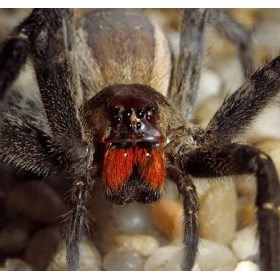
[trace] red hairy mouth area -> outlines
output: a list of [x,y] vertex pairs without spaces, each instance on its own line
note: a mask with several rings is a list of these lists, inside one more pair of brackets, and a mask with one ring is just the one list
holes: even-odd
[[152,188],[159,189],[163,187],[165,176],[164,155],[162,147],[153,148],[135,147],[121,148],[110,146],[107,151],[104,158],[103,169],[103,181],[106,187],[112,190],[116,190],[122,188],[135,171],[136,171],[139,177],[139,180],[142,180],[148,185]]

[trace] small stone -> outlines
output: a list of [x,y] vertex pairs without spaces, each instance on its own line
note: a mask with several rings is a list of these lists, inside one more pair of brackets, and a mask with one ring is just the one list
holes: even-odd
[[238,258],[240,260],[246,260],[251,259],[256,256],[258,252],[259,244],[258,239],[256,235],[256,225],[252,225],[254,226],[249,226],[236,232],[234,239],[231,246],[235,254]]
[[243,228],[245,227],[256,223],[256,208],[254,200],[250,200],[246,198],[240,198],[238,201],[238,205],[237,220],[238,218],[237,228]]
[[234,270],[238,262],[236,257],[230,249],[226,246],[222,244],[212,241],[204,239],[200,239],[198,248],[197,261],[198,265],[202,271],[215,271],[220,270],[225,271]]
[[235,176],[234,179],[238,196],[237,220],[238,220],[237,224],[237,228],[243,228],[256,222],[256,208],[255,204],[256,188],[257,188],[256,183],[256,178],[252,175],[238,175],[240,176]]
[[159,246],[159,244],[157,240],[152,236],[148,235],[135,234],[131,235],[125,234],[118,234],[112,238],[111,243],[110,249],[122,251],[135,251],[139,253],[140,255],[144,256],[148,256],[152,254]]
[[183,229],[182,227],[183,219],[183,207],[181,203],[167,198],[163,198],[160,200],[151,207],[151,214],[152,220],[156,228],[165,236],[171,239],[177,239],[182,237],[182,233]]
[[[240,87],[244,81],[243,76],[241,64],[239,60],[237,55],[233,55],[235,56],[221,56],[215,60],[213,67],[214,71],[219,75],[222,80],[224,88],[226,91],[226,95],[231,94]],[[235,52],[234,48],[233,49]]]
[[2,252],[9,253],[13,253],[18,252],[24,249],[25,248],[28,241],[30,230],[29,223],[25,221],[21,220],[17,220],[19,221],[14,221],[7,224],[0,230],[0,251]]
[[[255,143],[255,146],[262,150],[264,152],[268,154],[272,159],[278,174],[280,174],[280,140],[278,139],[264,139],[266,140],[259,141]],[[279,123],[278,125],[278,131],[279,129]]]
[[260,270],[258,265],[250,261],[243,261],[239,262],[235,269],[235,271],[258,271]]
[[168,198],[174,200],[178,200],[179,198],[179,194],[177,186],[174,182],[170,180],[166,180],[165,188],[164,189],[163,196],[164,198]]
[[112,215],[117,228],[120,232],[125,233],[146,233],[152,226],[152,224],[150,219],[150,215],[148,206],[143,204],[137,203],[130,203],[132,204],[121,206],[123,205],[114,205],[113,208]]
[[[79,244],[80,244],[80,270],[85,271],[94,271],[101,270],[101,258],[100,254],[92,242],[87,239],[83,239]],[[51,261],[49,265],[47,270],[56,271],[68,270],[68,268],[66,264],[66,248],[64,243],[61,243]]]
[[27,263],[20,259],[13,258],[15,259],[10,258],[5,260],[4,270],[9,271],[31,271],[32,269],[32,267]]
[[275,52],[276,54],[279,50],[279,46],[280,42],[279,37],[280,39],[280,24],[279,22],[265,21],[266,22],[261,22],[255,26],[253,34],[254,41],[255,45],[259,48],[263,49],[270,53]]
[[33,266],[35,270],[44,270],[47,268],[52,257],[56,251],[58,245],[61,238],[58,228],[54,227],[50,227],[37,231],[29,242],[25,254],[25,259]]
[[161,247],[156,250],[147,260],[144,265],[144,270],[147,271],[181,271],[181,265],[183,254],[183,250],[182,246],[168,245],[167,246]]
[[194,113],[196,122],[203,127],[206,127],[210,120],[216,112],[221,105],[222,101],[222,98],[219,96],[211,96],[202,102],[198,104],[197,103],[196,109]]
[[35,181],[30,181],[19,183],[7,194],[6,202],[6,207],[12,211],[17,212],[37,222],[46,223],[58,223],[61,215],[65,214],[66,208],[63,203],[61,199],[53,189],[43,181]]
[[245,142],[255,143],[259,141],[261,142],[265,142],[268,140],[270,143],[270,140],[275,140],[279,142],[280,135],[279,126],[280,113],[279,106],[268,106],[256,117],[252,123],[241,137],[247,141]]
[[103,268],[108,271],[138,271],[143,270],[143,264],[144,260],[143,259],[139,253],[135,251],[119,251],[113,250],[104,256],[103,263]]
[[203,69],[201,73],[200,81],[199,84],[197,97],[196,101],[196,105],[200,104],[210,97],[218,95],[220,93],[222,86],[222,82],[220,77],[213,70]]
[[208,191],[202,198],[200,203],[199,220],[199,224],[200,234],[203,238],[216,241],[227,245],[231,243],[233,239],[236,228],[237,220],[236,211],[237,213],[237,199],[235,187],[232,180],[228,179],[224,180],[220,180],[212,185],[212,187]]

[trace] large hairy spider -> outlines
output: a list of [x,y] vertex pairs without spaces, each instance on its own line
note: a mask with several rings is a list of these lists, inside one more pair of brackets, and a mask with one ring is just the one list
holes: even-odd
[[[262,270],[280,270],[280,236],[279,229],[280,185],[273,163],[269,156],[256,148],[235,143],[235,139],[268,104],[272,102],[280,88],[280,56],[253,73],[252,53],[250,47],[250,33],[231,18],[224,10],[188,9],[182,11],[179,61],[172,68],[172,58],[168,43],[161,29],[141,13],[134,10],[96,10],[74,21],[73,12],[66,9],[35,9],[13,32],[2,46],[0,56],[0,91],[2,99],[30,55],[36,74],[43,106],[39,117],[32,117],[26,112],[2,105],[1,122],[0,155],[1,160],[18,168],[46,176],[59,171],[65,171],[73,182],[69,199],[72,209],[69,213],[66,240],[68,267],[72,270],[79,269],[79,241],[87,221],[86,205],[95,181],[101,177],[106,197],[114,203],[125,204],[135,201],[150,203],[160,199],[166,178],[175,181],[184,203],[184,238],[185,254],[183,269],[192,269],[196,256],[198,241],[197,212],[199,207],[196,190],[191,177],[216,177],[237,174],[254,174],[257,180],[257,193],[256,202],[260,242],[260,261]],[[238,49],[246,81],[238,90],[225,100],[204,130],[190,123],[192,108],[197,92],[203,49],[204,30],[207,24],[213,24],[221,34],[233,42]]]

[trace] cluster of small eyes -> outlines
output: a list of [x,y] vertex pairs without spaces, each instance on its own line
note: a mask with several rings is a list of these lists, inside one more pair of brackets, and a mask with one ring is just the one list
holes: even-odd
[[[114,121],[119,122],[122,120],[129,121],[132,114],[132,110],[125,110],[121,112],[120,108],[116,107],[112,109],[112,116]],[[144,117],[149,121],[152,119],[155,113],[155,108],[151,107],[147,107],[145,110],[141,109],[138,109],[136,112],[136,117],[139,119],[143,119]],[[140,123],[139,125],[141,125]]]

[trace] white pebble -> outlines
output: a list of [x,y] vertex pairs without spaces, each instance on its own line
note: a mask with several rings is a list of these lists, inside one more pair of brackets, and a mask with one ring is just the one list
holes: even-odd
[[103,260],[103,268],[108,271],[138,271],[143,270],[143,263],[144,261],[140,254],[134,251],[120,251],[114,250],[105,255],[105,256]]
[[222,271],[229,270],[234,270],[238,262],[236,257],[230,249],[224,245],[220,244],[216,242],[204,239],[200,239],[197,257],[197,262],[201,270],[203,271],[224,270]]
[[135,251],[145,257],[151,255],[154,251],[158,249],[159,245],[159,242],[154,237],[149,235],[135,234],[131,235],[125,234],[118,234],[112,238],[111,244],[111,248],[121,251]]
[[222,81],[220,77],[214,71],[206,69],[203,69],[201,73],[200,81],[198,89],[198,93],[196,101],[196,105],[200,104],[205,100],[211,96],[213,96],[218,95],[221,91],[222,85]]
[[27,263],[20,259],[14,258],[7,258],[5,262],[4,269],[2,270],[11,271],[31,271],[32,269],[32,267]]
[[235,269],[235,271],[258,271],[260,270],[257,264],[254,263],[250,261],[241,261],[241,263],[240,261]]
[[215,181],[217,182],[212,181],[212,188],[210,188],[202,198],[200,207],[199,218],[200,236],[208,240],[213,240],[226,245],[230,245],[234,237],[234,234],[236,230],[237,219],[236,215],[237,207],[237,198],[235,186],[232,180],[229,179],[225,180]]
[[276,22],[272,22],[266,21],[267,22],[262,22],[256,25],[253,36],[256,46],[267,49],[271,52],[277,52],[279,51],[280,39],[280,23]]
[[119,231],[123,233],[146,233],[148,229],[152,227],[152,222],[151,224],[149,210],[148,206],[143,204],[137,203],[130,203],[132,204],[122,206],[118,205],[114,205],[113,208],[112,215],[116,225]]
[[256,227],[255,225],[253,226],[249,226],[236,232],[235,235],[234,239],[232,243],[232,248],[236,256],[241,260],[245,260],[250,259],[256,255],[258,251],[258,247],[259,243],[256,235]]
[[157,250],[149,257],[144,265],[144,270],[147,271],[179,271],[181,270],[181,265],[183,253],[183,250],[181,246],[169,245],[167,246],[161,247]]

